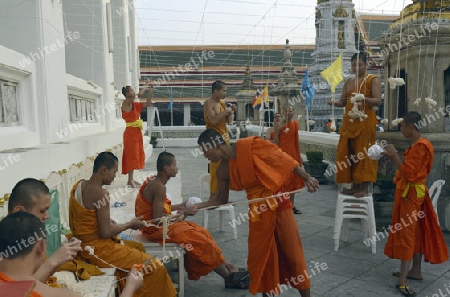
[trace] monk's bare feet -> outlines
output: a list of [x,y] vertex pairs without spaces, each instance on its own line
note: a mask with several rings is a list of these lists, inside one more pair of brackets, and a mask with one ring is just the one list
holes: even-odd
[[357,198],[360,198],[368,196],[368,192],[360,191],[356,192],[351,195]]
[[127,185],[133,188],[140,188],[141,184],[133,180],[132,181],[128,181]]
[[359,189],[356,189],[353,187],[349,189],[344,188],[341,192],[342,194],[347,195],[352,195]]

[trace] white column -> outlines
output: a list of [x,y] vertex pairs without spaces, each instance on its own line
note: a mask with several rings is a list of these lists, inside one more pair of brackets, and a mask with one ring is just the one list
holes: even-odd
[[184,126],[187,126],[190,121],[191,117],[191,114],[190,103],[184,103]]

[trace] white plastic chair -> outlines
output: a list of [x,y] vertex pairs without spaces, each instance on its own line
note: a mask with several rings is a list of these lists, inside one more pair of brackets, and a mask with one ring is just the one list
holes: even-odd
[[[231,222],[235,221],[235,217],[234,206],[230,205],[225,205],[227,206],[219,206],[218,208],[204,211],[204,228],[208,230],[208,226],[209,212],[211,211],[215,211],[215,210],[219,211],[219,221],[220,231],[224,231],[224,212],[229,212],[230,216]],[[203,187],[204,183],[208,183],[209,185],[210,179],[210,174],[208,173],[203,175],[202,175],[199,180],[200,180],[200,197],[203,201]],[[233,228],[233,235],[234,239],[237,239],[237,227],[235,226],[231,228]]]
[[438,225],[440,225],[439,220],[438,214],[437,205],[443,185],[445,184],[445,180],[436,180],[432,185],[429,190],[429,194],[432,199],[432,204],[435,212],[438,219]]
[[365,238],[368,237],[374,239],[371,241],[372,253],[376,254],[376,228],[372,192],[369,188],[369,196],[358,198],[340,193],[343,185],[339,185],[339,190],[336,203],[335,224],[333,239],[335,244],[334,248],[337,252],[339,248],[339,242],[341,235],[341,228],[342,230],[342,237],[344,242],[346,242],[348,237],[348,220],[354,218],[361,219],[361,228]]

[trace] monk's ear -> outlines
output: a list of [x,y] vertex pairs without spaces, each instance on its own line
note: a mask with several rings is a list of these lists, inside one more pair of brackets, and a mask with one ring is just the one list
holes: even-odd
[[39,258],[47,256],[46,255],[46,239],[42,238],[40,238],[36,243],[34,249],[36,253],[36,254]]
[[24,206],[20,205],[15,205],[17,206],[13,206],[15,207],[13,208],[11,213],[15,213],[19,211],[23,211],[28,212],[28,211]]

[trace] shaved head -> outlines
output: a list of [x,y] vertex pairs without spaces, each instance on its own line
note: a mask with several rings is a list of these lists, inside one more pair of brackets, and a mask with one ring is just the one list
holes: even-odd
[[161,152],[158,157],[157,162],[157,171],[160,172],[164,169],[164,166],[171,166],[175,158],[176,157],[172,154],[168,152]]
[[8,212],[11,213],[16,206],[21,206],[25,209],[29,211],[32,209],[34,202],[33,198],[38,199],[43,195],[49,195],[49,188],[43,182],[33,178],[27,178],[18,182],[13,189],[10,198],[8,206]]

